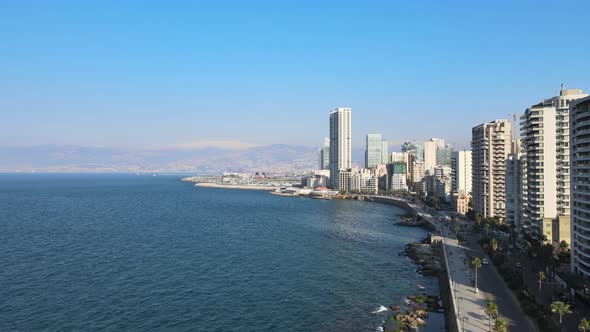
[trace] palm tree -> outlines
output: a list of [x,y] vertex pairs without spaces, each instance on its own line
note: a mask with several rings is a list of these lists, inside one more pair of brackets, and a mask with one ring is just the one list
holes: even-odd
[[476,295],[478,293],[477,280],[477,269],[481,267],[482,265],[481,261],[478,257],[474,257],[471,262],[471,266],[474,270],[475,272],[475,291]]
[[590,321],[589,321],[585,318],[583,318],[580,322],[578,328],[579,331],[586,332],[588,330],[590,330]]
[[506,332],[508,331],[507,324],[505,320],[501,318],[497,318],[494,325],[493,332]]
[[551,303],[551,310],[553,313],[557,313],[559,316],[559,322],[561,325],[562,321],[563,315],[567,314],[571,314],[572,312],[570,309],[570,305],[565,303],[561,301],[555,301]]
[[484,311],[488,315],[489,321],[489,331],[492,331],[491,322],[492,318],[495,319],[498,317],[498,313],[499,314],[497,305],[492,301],[490,300],[488,300],[487,305]]
[[543,271],[539,271],[541,272],[538,272],[537,277],[539,285],[539,291],[541,291],[542,282],[545,280],[545,275]]
[[498,242],[496,238],[491,238],[489,242],[492,252],[495,252],[497,250],[498,246]]

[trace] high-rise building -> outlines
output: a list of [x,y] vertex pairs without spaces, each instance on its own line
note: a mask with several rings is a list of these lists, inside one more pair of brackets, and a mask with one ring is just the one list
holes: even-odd
[[436,148],[444,148],[445,146],[445,140],[440,138],[431,138],[430,141],[435,143]]
[[472,189],[472,154],[470,150],[465,150],[461,151],[456,151],[452,153],[450,162],[451,166],[451,176],[452,182],[451,191],[454,193],[459,193],[461,192],[465,194],[471,195]]
[[422,181],[425,175],[424,162],[422,161],[414,161],[412,164],[412,182],[414,183],[418,183]]
[[443,147],[438,147],[436,151],[436,164],[439,165],[446,166],[450,166],[451,162],[452,152],[453,154],[453,148],[452,146],[447,144]]
[[571,163],[571,263],[572,272],[584,276],[586,280],[590,280],[590,96],[571,103],[570,113],[571,145],[570,143]]
[[473,210],[485,217],[497,217],[503,221],[505,217],[505,168],[506,160],[511,151],[511,126],[508,120],[501,119],[486,123],[477,126],[472,129],[472,194]]
[[423,143],[424,149],[424,166],[425,172],[432,174],[437,163],[436,155],[437,151],[437,142],[436,142],[432,139]]
[[339,177],[338,175],[341,170],[346,170],[352,168],[351,153],[351,108],[337,108],[330,112],[330,179],[332,188],[339,189]]
[[570,121],[569,116],[570,104],[574,101],[588,96],[588,94],[583,93],[581,89],[565,89],[562,83],[559,95],[551,98],[551,102],[556,110],[556,142],[557,150],[556,154],[557,164],[557,206],[558,214],[569,222],[570,208]]
[[330,168],[330,158],[329,160],[330,152],[330,142],[329,138],[325,138],[323,146],[320,148],[319,155],[319,169],[325,169],[329,170]]
[[391,152],[390,155],[390,159],[389,157],[388,163],[398,162],[402,162],[405,161],[405,157],[406,153],[402,152]]
[[383,164],[382,157],[383,142],[381,134],[369,134],[366,136],[365,159],[365,168],[373,168],[379,164]]
[[412,155],[413,159],[419,161],[423,161],[424,155],[424,150],[422,145],[415,143],[417,142],[413,142],[407,141],[409,142],[404,142],[401,147],[401,152],[406,152]]
[[388,141],[384,139],[382,139],[381,144],[381,164],[387,164],[389,161],[389,154]]
[[569,137],[569,106],[572,101],[587,96],[578,89],[564,90],[563,85],[558,96],[544,100],[528,108],[521,118],[521,131],[523,154],[523,158],[526,162],[526,188],[522,203],[522,219],[529,233],[537,239],[544,235],[547,241],[557,246],[562,241],[570,242],[570,201],[569,168],[570,164]]
[[555,108],[548,104],[541,103],[536,105],[529,107],[521,118],[521,133],[523,152],[527,161],[526,167],[527,179],[527,196],[523,197],[526,207],[522,212],[530,233],[538,239],[544,234],[550,242],[552,238],[552,220],[557,217],[557,204],[556,147],[556,115]]
[[506,161],[506,177],[505,181],[506,195],[506,224],[510,226],[515,231],[519,231],[521,224],[521,219],[523,211],[523,198],[526,194],[522,191],[525,185],[525,180],[523,176],[523,172],[525,165],[523,156],[518,152],[513,152],[508,157]]

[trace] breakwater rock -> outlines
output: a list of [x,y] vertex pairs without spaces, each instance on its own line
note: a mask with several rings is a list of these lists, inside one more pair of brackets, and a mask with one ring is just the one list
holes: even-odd
[[442,269],[440,261],[440,256],[436,248],[433,248],[430,244],[424,243],[409,243],[402,254],[403,255],[408,257],[421,267],[419,272],[424,275],[437,275]]

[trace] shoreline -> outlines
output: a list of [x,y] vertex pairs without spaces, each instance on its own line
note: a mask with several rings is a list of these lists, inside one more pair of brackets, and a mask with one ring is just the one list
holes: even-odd
[[277,187],[268,186],[248,185],[231,185],[212,183],[203,182],[199,182],[194,184],[195,187],[213,188],[222,189],[232,189],[247,190],[264,191],[268,191],[276,189]]

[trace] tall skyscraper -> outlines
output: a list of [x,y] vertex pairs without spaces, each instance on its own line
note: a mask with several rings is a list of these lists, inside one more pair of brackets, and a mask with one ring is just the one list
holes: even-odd
[[473,209],[484,217],[497,217],[503,221],[505,217],[505,168],[506,160],[511,151],[511,126],[508,120],[495,120],[495,121],[479,125],[472,129],[472,183]]
[[436,153],[436,164],[439,165],[446,166],[450,166],[451,164],[451,159],[453,151],[453,147],[448,144],[442,147],[438,147]]
[[347,170],[352,168],[351,155],[351,108],[337,108],[330,112],[330,180],[332,188],[339,189],[339,172],[342,170]]
[[365,160],[365,168],[373,168],[378,165],[383,163],[382,160],[382,149],[383,147],[381,134],[368,134],[366,137]]
[[389,152],[388,141],[384,139],[382,139],[381,158],[381,164],[387,164],[389,161]]
[[523,204],[523,197],[529,194],[522,190],[525,186],[525,179],[523,176],[523,170],[525,166],[523,156],[518,152],[512,152],[506,161],[506,176],[505,180],[506,196],[506,224],[512,227],[514,231],[518,232],[520,227],[523,213],[523,209],[526,205]]
[[329,170],[330,168],[330,158],[329,160],[330,152],[330,142],[329,138],[324,138],[324,143],[320,149],[319,154],[319,169],[325,170]]
[[451,158],[451,177],[452,181],[451,185],[451,189],[453,193],[463,193],[471,196],[472,188],[472,154],[470,150],[465,150],[463,151],[456,151],[452,153]]
[[572,272],[584,276],[587,280],[590,279],[590,96],[573,102],[570,109],[571,149],[571,244],[571,262]]
[[546,99],[528,108],[521,118],[521,134],[522,140],[524,173],[526,173],[526,188],[523,192],[522,209],[522,219],[526,224],[530,234],[539,239],[544,235],[549,243],[557,245],[562,241],[570,242],[570,191],[569,168],[570,164],[569,137],[569,106],[572,101],[587,96],[577,89],[564,90],[563,85],[558,96]]
[[529,107],[521,118],[521,133],[524,158],[526,158],[527,188],[527,195],[522,198],[526,207],[522,212],[527,225],[530,229],[530,233],[538,239],[544,234],[551,243],[552,237],[552,220],[557,217],[557,206],[556,133],[556,109],[549,104],[540,103],[540,104]]
[[557,208],[559,216],[569,216],[570,212],[570,122],[569,115],[570,105],[573,101],[589,96],[578,89],[565,89],[562,83],[559,95],[550,99],[556,110],[556,142],[557,150],[556,154],[557,164]]
[[436,142],[432,139],[423,143],[424,149],[424,168],[425,172],[429,172],[429,174],[433,174],[435,168],[437,164],[437,160],[436,156],[437,152],[437,142]]

